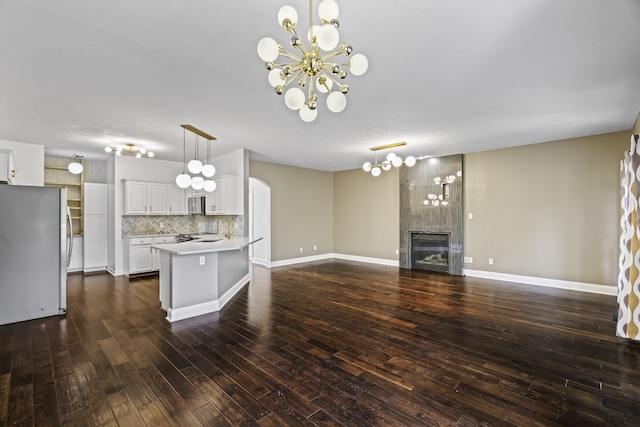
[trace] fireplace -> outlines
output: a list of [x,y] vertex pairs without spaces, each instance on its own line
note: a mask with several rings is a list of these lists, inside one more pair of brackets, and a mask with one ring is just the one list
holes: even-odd
[[410,234],[410,250],[411,268],[446,273],[450,273],[450,233],[442,232],[418,232],[412,231]]

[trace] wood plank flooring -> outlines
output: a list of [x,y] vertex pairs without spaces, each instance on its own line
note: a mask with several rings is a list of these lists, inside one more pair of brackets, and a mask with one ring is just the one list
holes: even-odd
[[442,275],[346,261],[332,260],[271,269],[255,266],[253,279],[221,312],[173,323],[167,322],[159,306],[157,276],[130,280],[108,275],[69,275],[67,315],[0,326],[0,426],[57,426],[361,426],[640,425],[640,345],[616,338],[612,315],[617,309],[615,297]]

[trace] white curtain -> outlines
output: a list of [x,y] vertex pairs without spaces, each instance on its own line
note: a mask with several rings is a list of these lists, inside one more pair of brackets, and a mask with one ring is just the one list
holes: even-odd
[[640,340],[640,227],[638,221],[640,217],[640,156],[639,135],[633,135],[631,139],[631,147],[621,164],[621,226],[618,289],[617,297],[619,306],[616,335],[620,337],[635,340]]

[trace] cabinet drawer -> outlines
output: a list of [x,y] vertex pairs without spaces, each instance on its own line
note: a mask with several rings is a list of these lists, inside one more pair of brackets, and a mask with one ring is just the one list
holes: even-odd
[[166,237],[155,237],[153,238],[153,242],[154,244],[163,243],[175,243],[175,237],[173,236],[168,236]]
[[134,246],[135,245],[141,245],[148,244],[152,244],[153,240],[153,238],[149,237],[146,237],[142,238],[131,238],[130,241],[130,245]]

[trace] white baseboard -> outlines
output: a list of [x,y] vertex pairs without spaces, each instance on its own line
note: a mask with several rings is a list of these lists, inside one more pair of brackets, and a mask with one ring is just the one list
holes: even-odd
[[[472,277],[491,279],[493,280],[514,282],[531,285],[594,293],[615,296],[617,295],[617,287],[604,285],[536,277],[492,272],[477,270],[464,269],[462,274]],[[392,266],[399,267],[399,261],[395,260],[367,257],[349,255],[343,254],[330,253],[314,256],[296,258],[261,264],[269,268],[275,267],[292,265],[314,261],[329,259],[338,259]]]
[[338,259],[354,261],[368,263],[399,267],[399,261],[397,260],[367,257],[349,255],[345,254],[337,254],[333,253],[331,257]]
[[568,281],[528,276],[492,272],[477,270],[472,270],[464,269],[463,274],[468,276],[493,280],[514,282],[545,287],[549,287],[593,293],[617,296],[617,287],[595,284]]
[[333,254],[321,254],[318,255],[303,257],[289,259],[271,262],[270,267],[278,267],[291,265],[310,262],[329,259],[333,258]]
[[202,303],[196,304],[189,306],[172,309],[171,308],[167,309],[166,321],[173,322],[218,311],[223,308],[225,304],[229,302],[251,279],[251,272],[242,278],[223,295],[216,300],[207,301]]
[[395,260],[357,256],[344,254],[328,253],[312,256],[295,258],[277,261],[270,263],[270,265],[262,264],[268,267],[276,267],[292,265],[309,262],[331,259],[338,259],[377,264],[399,267],[399,261]]

